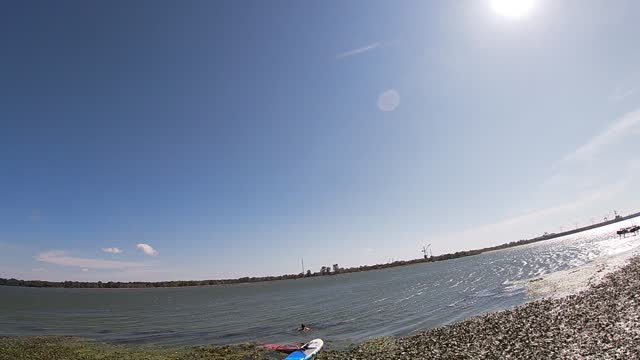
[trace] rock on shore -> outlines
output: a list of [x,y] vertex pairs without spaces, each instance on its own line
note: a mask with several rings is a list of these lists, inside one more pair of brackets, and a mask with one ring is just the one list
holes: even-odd
[[486,314],[447,326],[436,328],[403,338],[385,338],[368,341],[346,352],[323,352],[317,360],[376,359],[570,359],[640,359],[640,257],[634,257],[622,268],[605,276],[600,282],[579,293],[556,299],[544,299],[528,303],[510,310]]

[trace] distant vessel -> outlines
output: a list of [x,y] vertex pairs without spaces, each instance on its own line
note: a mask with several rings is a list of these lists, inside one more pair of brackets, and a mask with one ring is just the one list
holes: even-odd
[[640,226],[636,225],[635,225],[628,227],[619,229],[617,232],[617,234],[621,237],[625,236],[625,238],[627,234],[633,234],[634,236],[637,235],[640,230]]

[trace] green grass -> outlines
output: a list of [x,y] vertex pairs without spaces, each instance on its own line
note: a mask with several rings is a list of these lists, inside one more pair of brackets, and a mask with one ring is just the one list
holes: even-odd
[[0,360],[187,360],[214,359],[237,360],[246,360],[250,359],[265,360],[283,359],[285,355],[257,349],[252,345],[181,347],[172,348],[153,346],[134,346],[114,345],[85,340],[77,338],[61,337],[7,337],[0,339]]

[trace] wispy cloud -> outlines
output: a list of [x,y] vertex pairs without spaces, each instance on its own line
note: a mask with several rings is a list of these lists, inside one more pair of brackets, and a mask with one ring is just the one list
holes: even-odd
[[153,247],[148,244],[142,243],[136,245],[136,247],[141,250],[146,254],[150,256],[156,256],[158,253]]
[[[550,225],[559,219],[564,219],[569,214],[577,212],[591,204],[606,200],[611,198],[625,190],[631,182],[631,178],[626,178],[618,181],[603,188],[580,194],[574,201],[533,211],[496,222],[483,225],[451,234],[445,238],[451,241],[463,239],[491,239],[497,244],[505,241],[516,240],[520,238],[508,238],[516,235],[522,238],[524,230],[529,230],[536,229],[538,235],[542,235],[542,229],[538,228],[543,224]],[[534,235],[537,233],[533,233],[529,235]]]
[[33,258],[38,261],[61,266],[85,268],[90,269],[119,269],[148,266],[147,264],[139,262],[132,262],[112,260],[108,260],[89,258],[75,257],[68,254],[67,252],[58,250],[43,252]]
[[578,160],[578,161],[591,159],[594,155],[601,151],[610,144],[630,134],[630,130],[639,125],[640,125],[640,109],[626,114],[614,122],[614,124],[609,127],[572,152],[566,155],[561,162],[564,162]]
[[609,101],[614,102],[618,102],[623,100],[634,94],[640,89],[636,86],[637,87],[617,87],[609,96]]
[[369,45],[350,50],[336,55],[335,58],[339,60],[340,59],[342,59],[358,55],[375,49],[379,47],[380,47],[381,43],[377,42]]
[[122,253],[122,250],[116,247],[109,247],[107,248],[103,248],[102,251],[107,253],[114,254],[118,254]]

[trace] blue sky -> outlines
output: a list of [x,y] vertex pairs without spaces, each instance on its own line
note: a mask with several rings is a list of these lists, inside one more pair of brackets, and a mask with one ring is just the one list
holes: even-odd
[[0,17],[0,277],[56,280],[152,280],[201,279],[300,272],[300,258],[312,271],[334,263],[350,266],[416,258],[423,244],[431,243],[435,254],[488,246],[590,223],[606,216],[640,210],[635,184],[640,171],[636,140],[640,134],[640,49],[637,45],[639,2],[565,1],[535,0],[530,11],[516,18],[499,14],[489,0],[447,1],[389,1],[197,1],[27,2],[6,4]]

